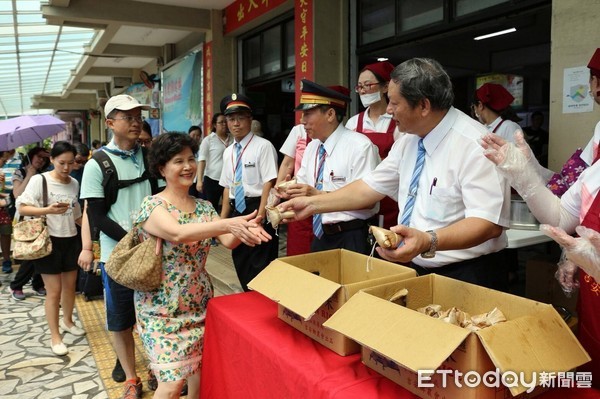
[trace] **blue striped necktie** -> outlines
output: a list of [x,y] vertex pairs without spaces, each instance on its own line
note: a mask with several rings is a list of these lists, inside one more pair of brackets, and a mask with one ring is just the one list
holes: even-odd
[[243,213],[246,208],[243,185],[242,180],[242,175],[243,163],[241,159],[241,144],[236,142],[234,145],[236,152],[236,163],[234,184],[234,188],[235,208],[238,213]]
[[418,188],[419,179],[424,166],[426,152],[423,143],[423,139],[420,139],[418,143],[418,149],[417,158],[411,179],[409,189],[408,196],[404,208],[400,224],[407,226],[409,226],[416,199],[417,192]]
[[[318,165],[317,173],[317,177],[315,183],[315,188],[318,190],[322,190],[323,186],[323,174],[324,164],[326,153],[325,149],[322,143],[319,148],[317,165]],[[313,217],[313,232],[316,237],[320,239],[323,235],[322,218],[322,214],[314,214]]]

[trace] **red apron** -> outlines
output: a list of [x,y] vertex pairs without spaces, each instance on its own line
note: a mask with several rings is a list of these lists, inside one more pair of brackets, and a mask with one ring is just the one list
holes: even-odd
[[[313,239],[312,222],[312,218],[308,218],[300,221],[289,223],[287,226],[287,256],[305,254],[310,252],[310,246]],[[296,145],[295,162],[295,167],[294,174],[297,175],[306,146],[310,143],[311,139],[307,135],[306,139],[300,139]]]
[[[578,330],[578,337],[580,342],[592,359],[592,361],[578,368],[578,371],[589,371],[593,374],[592,385],[597,388],[600,388],[600,285],[590,276],[579,268],[579,278],[580,286],[578,304],[579,325]],[[600,193],[595,196],[594,201],[585,216],[581,224],[596,231],[600,231]]]
[[[379,133],[375,132],[369,133],[365,133],[363,127],[365,112],[363,111],[358,116],[356,131],[361,133],[368,137],[379,149],[379,154],[382,160],[386,158],[394,143],[394,132],[396,127],[396,123],[392,118],[386,133]],[[399,212],[398,203],[389,197],[385,197],[380,203],[379,215],[383,215],[384,219],[383,227],[389,229],[390,227],[398,224],[398,214]]]

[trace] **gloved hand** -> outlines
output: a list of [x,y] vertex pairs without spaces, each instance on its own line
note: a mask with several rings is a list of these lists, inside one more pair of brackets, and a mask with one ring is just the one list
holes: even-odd
[[563,230],[559,228],[545,225],[539,227],[542,232],[552,238],[562,246],[568,260],[583,270],[597,281],[600,281],[600,233],[580,225],[575,229],[579,237],[573,237],[569,235]]
[[578,268],[573,262],[568,259],[564,250],[558,263],[558,268],[555,274],[555,277],[559,283],[562,289],[565,296],[570,297],[575,290],[579,288],[579,283],[578,279],[576,275]]
[[522,130],[515,131],[515,144],[508,142],[498,135],[491,133],[484,136],[481,141],[481,145],[485,149],[484,154],[487,158],[496,164],[498,172],[502,175],[507,178],[513,188],[515,188],[524,200],[536,193],[538,189],[545,187],[546,179],[540,174],[544,169],[539,163],[533,154],[531,149],[525,140]]

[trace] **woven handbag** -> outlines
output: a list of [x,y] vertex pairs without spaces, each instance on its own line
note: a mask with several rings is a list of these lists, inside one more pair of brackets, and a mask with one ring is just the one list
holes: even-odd
[[133,290],[146,292],[155,290],[161,285],[162,271],[162,239],[150,236],[141,243],[134,227],[116,245],[105,265],[105,271],[114,281]]
[[[47,256],[52,253],[52,242],[47,227],[45,217],[36,218],[24,220],[22,216],[18,219],[21,220],[13,226],[13,258],[20,260],[30,260],[39,259]],[[43,207],[47,207],[47,185],[45,177],[42,174],[43,194]]]

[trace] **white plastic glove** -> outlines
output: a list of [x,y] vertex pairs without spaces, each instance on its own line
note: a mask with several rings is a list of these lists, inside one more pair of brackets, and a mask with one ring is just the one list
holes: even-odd
[[563,230],[559,228],[545,225],[540,226],[542,232],[552,238],[562,246],[566,254],[567,259],[582,269],[597,281],[600,281],[600,233],[580,225],[575,229],[579,237],[573,237],[569,235]]
[[545,169],[540,165],[526,141],[521,130],[515,131],[515,143],[508,142],[498,135],[491,133],[484,136],[481,141],[481,145],[485,149],[484,154],[487,158],[496,164],[498,172],[502,175],[507,178],[511,186],[517,190],[524,200],[535,194],[540,187],[545,187],[546,179],[542,175]]
[[570,298],[572,294],[575,290],[579,288],[579,282],[576,274],[579,268],[573,262],[568,259],[564,250],[558,263],[558,268],[555,274],[555,277],[559,283],[565,296]]

